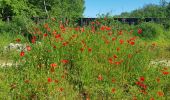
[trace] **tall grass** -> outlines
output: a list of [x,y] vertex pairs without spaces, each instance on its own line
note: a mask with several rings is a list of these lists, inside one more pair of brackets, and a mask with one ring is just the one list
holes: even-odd
[[[38,26],[34,26],[33,30],[30,30],[32,35],[35,35],[32,39],[32,43],[27,43],[27,51],[16,52],[16,54],[11,58],[16,62],[20,63],[17,67],[7,68],[1,69],[3,84],[7,84],[5,97],[2,94],[1,98],[10,97],[15,100],[24,99],[46,100],[50,99],[51,100],[55,99],[62,100],[100,100],[129,99],[135,100],[135,98],[141,100],[153,100],[152,97],[156,100],[166,100],[169,96],[169,88],[170,84],[168,83],[169,79],[169,68],[166,66],[156,67],[150,66],[150,62],[155,56],[155,51],[158,49],[154,43],[148,43],[142,40],[138,36],[134,36],[133,33],[140,35],[144,34],[137,31],[133,31],[120,25],[118,29],[115,23],[109,26],[100,25],[99,29],[95,28],[95,27],[98,22],[93,22],[91,26],[86,27],[82,28],[78,27],[75,28],[71,27],[65,27],[61,22],[59,26],[57,22],[53,20]],[[36,43],[37,37],[41,43]],[[24,41],[26,40],[21,39],[21,42]],[[20,37],[14,38],[16,39]]]

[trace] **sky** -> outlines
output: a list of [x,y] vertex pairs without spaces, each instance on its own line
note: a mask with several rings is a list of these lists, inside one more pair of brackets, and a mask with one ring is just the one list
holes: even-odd
[[[122,13],[120,12],[129,12],[136,9],[141,8],[145,5],[148,4],[159,4],[160,0],[85,0],[85,7],[86,7],[84,12],[84,16],[87,17],[95,18],[97,14],[106,14],[108,12],[112,14],[110,15],[117,15]],[[170,0],[165,0],[168,2],[170,2]]]

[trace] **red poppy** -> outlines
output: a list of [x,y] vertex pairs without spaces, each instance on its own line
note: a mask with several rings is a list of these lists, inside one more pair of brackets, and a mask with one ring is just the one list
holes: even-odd
[[54,44],[53,48],[56,49],[57,48]]
[[132,58],[132,54],[128,54],[128,58]]
[[65,77],[65,75],[62,75],[61,78],[64,79]]
[[88,48],[88,52],[91,52],[92,50],[92,48]]
[[25,52],[21,51],[20,54],[21,57],[25,55]]
[[111,30],[111,27],[106,27],[107,32],[108,31]]
[[48,78],[48,83],[52,82],[52,79],[50,78]]
[[67,46],[69,42],[63,42],[63,46]]
[[58,65],[55,63],[50,64],[51,67],[56,67]]
[[157,94],[157,95],[161,97],[162,96],[164,96],[164,93],[162,91],[158,91]]
[[53,32],[53,35],[56,35],[57,31],[55,29]]
[[84,26],[82,29],[81,27],[81,32],[84,32],[85,31]]
[[110,37],[113,33],[112,32],[108,32],[108,34]]
[[64,64],[66,64],[70,61],[66,60],[62,60],[60,61]]
[[123,44],[124,42],[125,41],[121,39],[119,40],[120,44]]
[[35,43],[36,40],[35,39],[31,39],[31,42],[34,43]]
[[46,32],[43,36],[45,37],[49,35],[47,34]]
[[149,99],[151,100],[156,100],[153,98],[153,97]]
[[62,35],[58,34],[54,37],[57,39],[61,37],[61,36]]
[[112,93],[115,93],[115,90],[117,89],[113,88],[112,87],[112,91],[111,89]]
[[115,62],[116,66],[117,65],[121,64],[121,62]]
[[119,46],[118,48],[116,48],[117,51],[121,51],[120,50]]
[[121,29],[118,33],[118,35],[122,35],[123,33],[123,31]]
[[20,42],[22,40],[20,39],[16,39],[16,42]]
[[59,90],[61,93],[64,89],[65,88],[60,88]]
[[31,51],[31,47],[30,46],[26,46],[27,51]]
[[113,56],[115,59],[119,57],[116,55]]
[[136,42],[133,41],[129,42],[129,44],[133,46],[135,43]]
[[103,78],[101,74],[99,75],[98,76],[98,80],[101,81],[103,80]]
[[113,59],[111,58],[108,59],[108,60],[111,65],[113,63]]
[[116,83],[114,82],[116,81],[113,77],[112,82],[112,83]]
[[44,28],[48,28],[48,23],[46,23],[45,25],[44,23]]
[[140,87],[144,88],[142,89],[147,89],[147,86],[144,84],[140,84]]
[[138,79],[142,82],[146,81],[144,80],[146,79],[142,76]]
[[103,31],[105,30],[105,26],[103,26],[99,29]]
[[49,28],[47,28],[47,30],[49,33],[51,29]]
[[170,73],[166,71],[163,71],[162,74],[164,75],[168,75]]
[[156,80],[159,84],[160,81],[160,78],[156,78]]
[[138,29],[138,34],[141,34],[142,33],[142,29]]
[[137,80],[136,85],[140,85],[142,83],[138,81]]

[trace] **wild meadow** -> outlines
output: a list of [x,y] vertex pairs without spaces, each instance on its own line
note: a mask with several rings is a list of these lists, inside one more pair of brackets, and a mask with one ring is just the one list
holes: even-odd
[[[90,23],[90,25],[81,27],[77,26],[65,25],[68,23],[63,23],[54,18],[52,18],[42,23],[33,25],[30,29],[28,33],[33,35],[29,43],[27,36],[23,36],[23,33],[17,32],[10,35],[6,34],[1,34],[0,41],[0,56],[3,61],[12,61],[13,65],[9,67],[7,66],[0,68],[0,99],[3,100],[170,100],[170,66],[158,64],[159,65],[150,64],[151,61],[160,58],[167,59],[169,56],[169,51],[165,51],[163,48],[169,45],[168,43],[169,39],[168,39],[167,31],[163,33],[157,26],[151,25],[156,29],[158,29],[158,33],[144,31],[146,30],[142,27],[152,23],[146,23],[136,26],[124,24],[115,21],[107,25],[107,19],[99,20]],[[26,44],[26,47],[20,51],[12,50],[14,51],[5,52],[3,47],[11,42],[16,43]]]

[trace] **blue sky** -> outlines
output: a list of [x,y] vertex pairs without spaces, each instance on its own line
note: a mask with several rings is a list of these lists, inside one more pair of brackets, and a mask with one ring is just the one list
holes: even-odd
[[[125,12],[125,11],[129,12],[138,8],[140,8],[147,4],[151,4],[149,3],[155,4],[159,4],[160,0],[85,0],[85,6],[86,8],[84,14],[85,17],[96,17],[96,13],[97,14],[101,13],[100,14],[104,13],[104,14],[108,12],[112,13],[112,15],[116,15],[122,13],[120,12]],[[170,2],[170,0],[165,0],[169,2]]]

